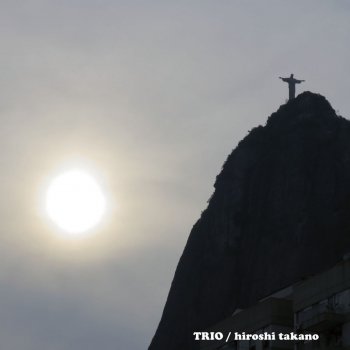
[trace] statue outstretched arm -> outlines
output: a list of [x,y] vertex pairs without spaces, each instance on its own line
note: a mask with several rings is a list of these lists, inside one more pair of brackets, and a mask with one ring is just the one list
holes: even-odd
[[299,84],[300,83],[305,82],[305,80],[295,80],[295,82]]

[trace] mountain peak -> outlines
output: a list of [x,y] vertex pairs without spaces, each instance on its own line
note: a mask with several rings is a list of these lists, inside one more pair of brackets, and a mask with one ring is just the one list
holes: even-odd
[[336,263],[350,248],[350,180],[350,122],[337,115],[325,97],[309,92],[304,92],[282,106],[268,118],[266,125],[255,128],[242,140],[229,156],[215,182],[215,189],[207,208],[192,229],[183,254],[179,262],[159,326],[149,350],[196,350],[199,346],[193,339],[193,332],[203,330],[232,314],[235,309],[248,307],[267,295],[305,277],[319,272]]
[[334,111],[327,99],[322,95],[317,93],[314,93],[309,91],[305,91],[300,94],[294,99],[288,101],[284,106],[292,107],[293,106],[299,106],[299,108],[306,109],[312,108],[314,111],[315,107],[319,110],[322,109],[325,111],[330,110]]
[[305,91],[299,95],[294,99],[290,100],[285,104],[280,107],[277,112],[273,113],[268,120],[268,124],[275,122],[275,120],[279,118],[284,119],[279,122],[286,122],[290,118],[297,120],[314,116],[320,119],[332,117],[336,116],[335,110],[333,109],[331,105],[325,97],[319,94],[313,93],[309,91]]

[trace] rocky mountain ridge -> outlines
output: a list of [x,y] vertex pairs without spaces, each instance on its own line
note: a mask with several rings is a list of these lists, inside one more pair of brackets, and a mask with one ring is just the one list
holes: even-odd
[[215,189],[207,208],[192,229],[175,274],[159,326],[148,350],[198,350],[198,343],[194,342],[193,332],[203,330],[233,313],[236,308],[244,308],[257,302],[260,298],[310,275],[321,271],[332,265],[350,250],[350,122],[337,115],[329,103],[323,96],[309,92],[305,92],[281,107],[269,117],[267,123],[252,130],[229,156],[215,182]]

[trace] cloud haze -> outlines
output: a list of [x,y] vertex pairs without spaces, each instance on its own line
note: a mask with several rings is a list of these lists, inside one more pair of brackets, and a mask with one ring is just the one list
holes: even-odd
[[[3,348],[35,350],[146,349],[158,323],[176,265],[192,226],[198,218],[212,192],[215,178],[228,154],[253,126],[265,123],[266,119],[287,98],[287,88],[276,77],[292,73],[307,81],[297,89],[323,93],[345,118],[350,110],[348,68],[349,60],[350,7],[347,1],[227,1],[65,1],[29,0],[24,2],[2,0],[0,16],[1,56],[0,102],[1,192],[0,337]],[[42,190],[54,174],[73,164],[83,165],[97,175],[110,198],[111,208],[106,222],[85,240],[72,241],[58,237],[42,210]]]

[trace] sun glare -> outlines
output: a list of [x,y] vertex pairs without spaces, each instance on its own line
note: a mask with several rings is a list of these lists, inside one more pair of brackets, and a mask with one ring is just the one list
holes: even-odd
[[49,217],[57,226],[65,232],[73,235],[84,233],[93,228],[99,223],[102,218],[106,208],[106,201],[101,189],[94,178],[84,171],[78,170],[72,170],[61,174],[54,179],[49,186],[46,195],[46,209]]

